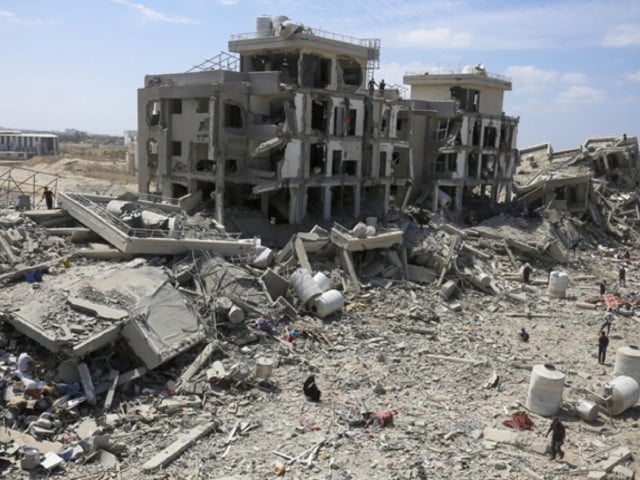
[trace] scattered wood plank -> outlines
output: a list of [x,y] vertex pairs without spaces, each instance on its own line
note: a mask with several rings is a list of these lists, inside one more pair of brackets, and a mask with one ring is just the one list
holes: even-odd
[[216,422],[210,422],[203,425],[198,426],[192,429],[189,433],[183,434],[176,440],[149,460],[142,466],[142,470],[146,472],[155,470],[163,467],[167,465],[179,456],[198,440],[207,435],[216,428]]

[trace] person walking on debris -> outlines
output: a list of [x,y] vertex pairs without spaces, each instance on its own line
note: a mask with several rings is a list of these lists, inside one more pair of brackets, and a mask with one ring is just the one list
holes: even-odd
[[607,329],[607,335],[609,335],[614,317],[613,313],[611,311],[607,311],[604,316],[603,321],[604,319],[604,322],[600,330],[604,332],[605,326]]
[[600,296],[601,296],[605,295],[606,291],[606,281],[603,279],[601,279],[598,284],[599,286]]
[[53,192],[48,189],[49,188],[45,186],[42,198],[45,200],[47,207],[49,210],[53,209]]
[[380,93],[380,97],[384,98],[384,93],[386,84],[384,79],[382,79],[378,85]]
[[599,364],[603,365],[605,364],[606,352],[609,343],[609,339],[604,330],[602,330],[599,339],[598,354],[598,358]]
[[521,331],[519,334],[520,337],[523,342],[528,342],[529,340],[529,333],[525,330],[524,326],[521,330]]
[[564,457],[564,453],[561,448],[566,436],[566,431],[564,426],[558,417],[554,417],[548,431],[545,436],[546,438],[552,431],[551,446],[551,459],[554,460],[557,453],[561,459]]
[[621,287],[626,287],[626,268],[624,264],[621,264],[619,268],[619,283]]

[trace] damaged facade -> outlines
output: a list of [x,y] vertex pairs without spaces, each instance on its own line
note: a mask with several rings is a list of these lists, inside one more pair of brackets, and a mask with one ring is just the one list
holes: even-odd
[[146,75],[144,88],[138,90],[139,172],[139,191],[178,198],[189,196],[197,202],[215,200],[217,220],[221,222],[225,205],[242,205],[259,210],[275,222],[299,223],[306,217],[329,219],[338,216],[384,215],[390,208],[403,209],[411,200],[424,199],[448,194],[455,200],[445,204],[461,213],[465,199],[484,194],[493,201],[510,198],[512,173],[518,155],[515,149],[518,118],[506,117],[502,111],[502,93],[512,87],[510,81],[475,71],[457,75],[405,77],[413,88],[411,99],[402,99],[398,89],[368,90],[368,85],[379,65],[380,39],[359,39],[303,27],[283,17],[257,17],[255,33],[232,36],[228,49],[238,57],[222,55],[183,74]]
[[608,184],[612,183],[627,188],[635,188],[638,184],[640,172],[640,161],[637,138],[624,135],[617,137],[589,138],[578,148],[553,152],[552,146],[548,143],[531,146],[521,149],[521,162],[515,177],[514,193],[518,204],[530,212],[552,209],[577,215],[587,214],[599,227],[606,227],[617,237],[622,238],[628,227],[628,221],[622,221],[617,228],[610,223],[618,216],[613,214],[618,208],[615,204],[620,203],[620,213],[633,213],[632,222],[640,221],[640,213],[635,210],[636,195],[610,197]]

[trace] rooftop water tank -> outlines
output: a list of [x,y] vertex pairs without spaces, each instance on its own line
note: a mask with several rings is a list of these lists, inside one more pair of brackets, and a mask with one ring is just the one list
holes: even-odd
[[256,18],[256,37],[260,38],[272,36],[273,34],[273,26],[272,17],[267,15],[263,15]]
[[280,30],[281,26],[281,24],[285,21],[289,20],[290,19],[286,16],[282,15],[278,16],[272,16],[271,18],[273,31],[276,36]]
[[289,20],[284,20],[280,25],[278,32],[279,36],[286,39],[290,37],[302,26],[298,24],[296,24]]
[[526,406],[533,412],[542,416],[551,416],[555,415],[559,412],[562,405],[562,399],[565,375],[550,364],[543,364],[533,366]]

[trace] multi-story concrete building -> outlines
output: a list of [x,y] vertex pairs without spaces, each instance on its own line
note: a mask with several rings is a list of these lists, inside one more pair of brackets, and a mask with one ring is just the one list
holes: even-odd
[[0,131],[0,159],[27,159],[37,155],[56,155],[59,153],[58,136],[53,134],[39,133],[24,133],[20,131]]
[[434,210],[451,202],[456,211],[461,212],[468,202],[494,204],[500,200],[510,200],[512,195],[513,178],[519,157],[516,145],[519,117],[507,117],[503,110],[504,91],[511,91],[512,85],[509,79],[500,75],[487,73],[483,65],[467,66],[460,72],[432,72],[405,75],[403,81],[411,87],[411,98],[430,101],[453,101],[456,105],[455,115],[434,118],[433,125],[429,130],[431,135],[424,144],[426,150],[413,152],[426,161],[417,182],[430,191]]
[[[255,32],[232,36],[228,49],[235,55],[221,56],[182,74],[146,75],[144,88],[138,90],[139,190],[178,198],[189,194],[192,201],[215,199],[217,219],[221,222],[225,206],[242,204],[260,209],[269,217],[292,223],[300,222],[306,215],[328,219],[340,214],[358,217],[364,214],[382,215],[391,207],[401,208],[416,195],[445,188],[447,183],[433,184],[432,179],[439,161],[431,132],[440,121],[448,121],[452,128],[440,137],[445,141],[452,134],[457,115],[455,111],[456,103],[450,96],[401,99],[397,89],[371,90],[368,85],[379,65],[380,43],[378,39],[359,39],[303,27],[283,17],[257,17]],[[481,122],[493,120],[493,105],[482,114]],[[489,160],[477,164],[477,178],[482,167],[489,168]]]

